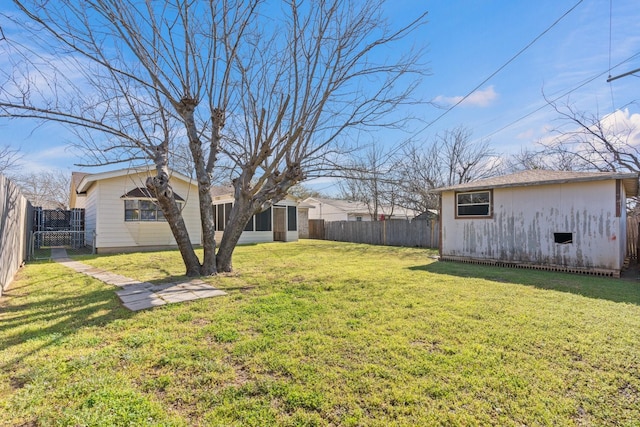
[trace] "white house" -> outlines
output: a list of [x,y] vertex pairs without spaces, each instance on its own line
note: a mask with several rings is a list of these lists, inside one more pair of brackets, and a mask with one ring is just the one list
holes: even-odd
[[531,267],[619,276],[626,257],[626,198],[638,195],[638,173],[613,173],[531,170],[433,190],[441,195],[441,239],[440,254],[442,260],[450,260]]
[[[368,206],[364,203],[345,200],[323,198],[309,197],[302,202],[313,207],[309,212],[309,219],[322,219],[326,221],[372,221],[373,219]],[[418,214],[414,211],[398,207],[382,206],[379,210],[379,214],[382,218],[387,220],[404,219],[412,219]]]
[[[145,185],[147,177],[155,175],[155,171],[144,168],[133,168],[93,174],[72,173],[72,188],[70,200],[70,208],[85,208],[85,242],[90,245],[95,233],[95,245],[97,253],[108,253],[147,250],[156,250],[177,247],[169,226],[155,200],[149,193]],[[179,204],[182,208],[182,214],[193,245],[201,245],[201,228],[197,184],[189,178],[176,172],[171,173],[171,184]]]
[[[246,226],[237,244],[259,243],[279,241],[290,242],[298,240],[300,227],[299,223],[301,218],[300,211],[306,213],[309,207],[301,206],[297,198],[287,196],[287,197],[261,213],[253,216]],[[220,243],[234,200],[232,190],[228,188],[214,188],[212,192],[216,230],[216,241]]]

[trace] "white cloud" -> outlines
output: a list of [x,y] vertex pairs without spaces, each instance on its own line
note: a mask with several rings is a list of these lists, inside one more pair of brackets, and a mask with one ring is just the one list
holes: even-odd
[[527,131],[521,132],[516,135],[516,138],[520,140],[524,140],[531,141],[535,134],[533,129],[528,129]]
[[26,172],[33,172],[46,171],[54,169],[69,169],[73,167],[74,161],[77,161],[77,157],[69,145],[58,145],[44,150],[32,151],[24,155],[19,164],[20,170]]
[[455,96],[449,97],[442,95],[437,96],[433,101],[434,103],[443,105],[444,106],[449,106],[454,105],[461,101],[460,106],[482,107],[486,107],[492,104],[492,103],[498,96],[492,84],[484,90],[477,90],[471,94],[463,101],[464,96]]

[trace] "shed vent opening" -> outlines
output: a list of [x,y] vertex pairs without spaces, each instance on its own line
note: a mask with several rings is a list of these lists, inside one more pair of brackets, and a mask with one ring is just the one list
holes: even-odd
[[569,244],[573,243],[572,233],[554,233],[554,239],[555,243],[562,244]]

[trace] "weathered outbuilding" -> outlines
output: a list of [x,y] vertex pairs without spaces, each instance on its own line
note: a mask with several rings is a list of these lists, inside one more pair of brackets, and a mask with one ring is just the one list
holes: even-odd
[[436,189],[441,197],[441,223],[440,255],[442,260],[503,264],[531,268],[539,268],[618,276],[624,264],[626,253],[626,198],[638,195],[638,173],[579,172],[530,170],[512,174]]

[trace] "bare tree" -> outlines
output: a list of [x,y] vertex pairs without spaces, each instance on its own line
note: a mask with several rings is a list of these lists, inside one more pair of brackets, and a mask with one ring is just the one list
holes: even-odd
[[436,135],[435,143],[444,169],[444,175],[443,176],[445,185],[452,185],[464,183],[498,174],[496,168],[499,164],[499,160],[491,148],[488,140],[483,140],[475,142],[471,140],[471,131],[461,125],[453,129],[445,131],[441,134]]
[[59,170],[48,170],[44,171],[14,175],[10,178],[20,187],[22,192],[33,205],[49,209],[67,209],[69,200],[70,180],[70,173]]
[[401,177],[398,181],[400,189],[400,203],[405,207],[420,212],[425,212],[429,209],[436,209],[438,206],[438,196],[428,191],[443,185],[443,174],[441,160],[437,145],[433,144],[425,147],[415,144],[404,147],[402,157],[402,161],[399,165],[397,171]]
[[492,150],[488,141],[471,141],[471,131],[462,126],[455,128],[436,135],[430,143],[422,145],[418,144],[409,145],[404,149],[403,160],[397,169],[402,178],[397,181],[402,184],[401,206],[423,212],[437,207],[437,198],[429,190],[439,187],[467,182],[499,174],[501,160]]
[[9,172],[16,168],[18,162],[22,156],[19,151],[8,145],[0,146],[0,174],[6,175]]
[[345,177],[340,183],[341,197],[363,203],[367,206],[369,213],[374,221],[380,219],[381,215],[391,216],[398,202],[398,188],[395,171],[395,158],[389,150],[377,145],[372,145],[365,151],[364,155],[353,160],[343,171]]
[[577,110],[573,105],[568,102],[561,104],[552,101],[548,101],[558,115],[559,126],[552,130],[554,137],[549,140],[540,142],[544,155],[555,160],[555,165],[560,164],[560,168],[576,170],[616,171],[640,171],[640,133],[625,116],[624,112],[618,111],[603,117],[598,115]]
[[505,159],[505,169],[513,172],[525,170],[531,170],[535,169],[569,171],[581,169],[572,153],[563,150],[551,152],[543,147],[539,150],[528,149],[530,148],[523,149],[519,152],[510,156]]
[[324,198],[329,197],[321,191],[310,188],[308,186],[299,183],[294,186],[290,188],[288,194],[301,200],[311,197]]
[[[382,16],[385,0],[368,0],[355,7],[346,0],[272,3],[259,0],[225,0],[208,2],[100,0],[77,1],[13,0],[21,13],[4,15],[30,36],[6,30],[1,52],[13,61],[12,70],[1,70],[0,116],[52,120],[67,124],[78,132],[78,141],[92,158],[91,164],[153,163],[157,174],[146,185],[155,194],[180,249],[188,275],[208,275],[232,270],[232,253],[249,218],[283,198],[291,186],[324,170],[345,148],[349,129],[401,124],[394,112],[409,96],[423,70],[419,62],[422,52],[390,49],[425,22],[426,12],[420,12],[399,28],[391,28]],[[204,261],[197,258],[172,190],[169,169],[172,153],[178,145],[189,146],[191,168],[197,183],[203,235]],[[216,253],[212,203],[209,191],[221,161],[234,184],[235,200],[223,238]]]

